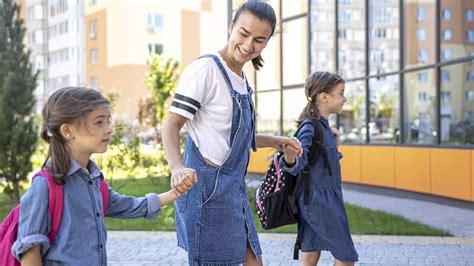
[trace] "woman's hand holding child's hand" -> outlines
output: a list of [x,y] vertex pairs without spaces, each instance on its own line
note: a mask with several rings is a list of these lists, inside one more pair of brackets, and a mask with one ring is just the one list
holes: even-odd
[[292,141],[296,143],[288,144],[282,144],[282,149],[284,153],[284,157],[286,164],[291,165],[292,165],[295,163],[297,155],[298,157],[301,151],[301,145],[298,140],[297,138],[291,138],[291,142]]
[[187,193],[197,182],[197,176],[195,170],[190,168],[184,168],[183,170],[174,175],[171,181],[172,183],[172,189],[174,193],[178,196],[180,196]]

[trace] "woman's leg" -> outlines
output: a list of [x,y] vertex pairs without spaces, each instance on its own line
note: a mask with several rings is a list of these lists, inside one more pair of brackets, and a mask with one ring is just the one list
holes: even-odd
[[312,252],[301,252],[301,256],[302,266],[314,266],[318,263],[321,253],[320,251],[316,251]]
[[339,260],[335,259],[334,266],[352,266],[356,263],[354,262],[343,262]]
[[247,252],[246,261],[244,264],[244,266],[261,266],[263,265],[261,257],[258,261],[256,258],[249,244],[247,242]]

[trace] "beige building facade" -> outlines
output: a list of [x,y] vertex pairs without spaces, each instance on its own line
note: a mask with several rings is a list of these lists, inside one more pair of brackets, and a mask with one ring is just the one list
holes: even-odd
[[96,0],[86,2],[86,80],[89,85],[107,93],[111,91],[118,93],[118,98],[114,112],[120,117],[132,121],[137,118],[140,99],[150,93],[145,84],[145,76],[147,72],[146,60],[151,53],[158,53],[176,58],[184,66],[188,64],[202,54],[217,51],[226,43],[228,17],[227,1],[213,0],[142,0],[138,1],[130,0]]

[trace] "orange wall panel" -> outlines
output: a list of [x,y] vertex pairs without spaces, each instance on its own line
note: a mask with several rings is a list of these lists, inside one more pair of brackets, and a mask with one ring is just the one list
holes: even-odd
[[430,149],[425,148],[399,147],[395,147],[395,186],[396,188],[420,192],[426,193],[430,193]]
[[471,153],[471,163],[470,167],[471,175],[471,201],[473,201],[474,203],[474,150],[472,150]]
[[255,152],[251,152],[250,155],[250,161],[247,169],[249,173],[266,173],[268,166],[269,166],[274,154],[277,151],[273,148],[260,148]]
[[466,200],[471,200],[471,154],[470,156],[471,151],[467,150],[443,149],[431,149],[431,193],[434,194]]
[[388,187],[395,187],[394,174],[394,147],[376,147],[364,146],[361,147],[362,169],[362,183],[367,184]]
[[340,152],[343,154],[343,158],[340,160],[341,166],[341,170],[342,180],[345,182],[349,182],[360,183],[362,179],[361,176],[361,150],[360,146],[341,145],[339,148]]

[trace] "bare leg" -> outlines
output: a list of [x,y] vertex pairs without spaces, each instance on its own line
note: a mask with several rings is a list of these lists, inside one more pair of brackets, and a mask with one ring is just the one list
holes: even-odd
[[334,266],[352,266],[356,263],[354,262],[343,262],[339,260],[335,259]]
[[321,253],[320,251],[317,251],[313,252],[301,252],[301,256],[302,266],[314,266],[318,263]]
[[257,260],[249,244],[247,242],[247,252],[246,261],[244,264],[244,266],[263,266],[262,259]]

